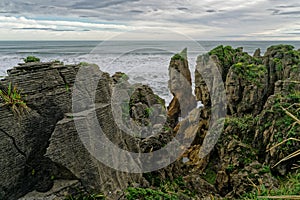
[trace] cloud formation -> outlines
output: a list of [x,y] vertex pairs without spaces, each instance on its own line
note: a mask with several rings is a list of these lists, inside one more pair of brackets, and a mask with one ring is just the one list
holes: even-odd
[[[21,34],[25,35],[34,32],[42,32],[44,37],[54,37],[52,32],[60,32],[60,37],[78,37],[78,34],[87,39],[105,39],[105,37],[140,28],[165,28],[185,34],[195,39],[211,39],[220,40],[224,39],[247,40],[279,39],[286,40],[300,40],[299,31],[300,25],[296,23],[300,20],[300,4],[298,0],[291,0],[287,1],[277,0],[254,0],[250,1],[240,0],[230,0],[226,1],[220,0],[168,0],[164,1],[158,0],[145,1],[139,0],[102,0],[100,1],[90,0],[3,0],[0,3],[0,36],[4,39]],[[3,35],[8,30],[14,32],[12,35],[8,36]]]

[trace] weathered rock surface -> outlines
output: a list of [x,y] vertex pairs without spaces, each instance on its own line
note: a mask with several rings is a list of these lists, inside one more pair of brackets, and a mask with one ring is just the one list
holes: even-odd
[[[198,57],[195,75],[195,92],[197,101],[201,101],[204,107],[196,108],[196,100],[192,93],[190,72],[186,58],[186,50],[172,58],[169,66],[170,76],[169,88],[174,97],[166,113],[163,100],[153,93],[150,87],[143,85],[129,85],[127,76],[120,72],[111,77],[106,73],[101,72],[97,65],[87,65],[88,69],[83,77],[75,77],[84,66],[76,65],[64,65],[58,62],[25,64],[8,71],[8,76],[0,82],[0,89],[6,88],[10,82],[21,90],[29,111],[19,116],[0,100],[0,180],[0,199],[61,199],[78,187],[83,190],[101,192],[109,199],[117,199],[122,196],[127,186],[159,188],[162,180],[174,180],[181,176],[187,184],[182,187],[194,192],[195,196],[190,199],[210,199],[210,195],[218,199],[223,197],[239,199],[246,192],[253,191],[255,185],[273,189],[278,187],[279,181],[274,175],[284,176],[298,165],[299,155],[286,158],[300,148],[299,135],[300,130],[295,118],[299,119],[300,85],[300,53],[287,44],[269,47],[263,57],[257,50],[252,58],[240,48],[236,49],[220,46],[205,55]],[[115,154],[105,154],[102,145],[104,140],[96,140],[98,133],[103,133],[106,138],[116,146],[128,152],[143,153],[154,152],[162,148],[176,137],[180,141],[183,154],[173,163],[166,167],[157,171],[145,174],[120,172],[105,165],[95,158],[101,158],[112,163],[130,168],[127,162],[120,162],[124,158]],[[219,124],[211,124],[211,120],[221,116],[226,117],[221,136],[212,134],[210,126]],[[144,163],[140,163],[139,157],[125,157],[139,166],[156,165],[150,158]],[[224,103],[220,91],[227,95],[227,108]],[[204,146],[209,150],[205,156],[200,156]],[[160,155],[163,160],[170,159],[164,155]],[[77,91],[75,98],[71,96],[73,91]],[[216,110],[220,112],[213,116]]]
[[[1,169],[0,176],[3,180],[0,185],[0,193],[2,199],[15,199],[31,191],[35,190],[43,192],[48,191],[53,185],[53,177],[60,179],[73,180],[80,180],[84,187],[88,187],[91,189],[107,191],[108,195],[111,191],[111,198],[114,199],[116,194],[115,191],[122,190],[128,186],[128,182],[143,182],[141,176],[136,174],[131,174],[119,173],[97,161],[86,149],[81,142],[73,121],[73,115],[66,114],[72,112],[72,100],[71,96],[76,74],[81,66],[75,65],[65,66],[60,63],[53,62],[51,63],[34,63],[22,65],[8,71],[8,77],[0,82],[3,87],[7,86],[10,82],[21,90],[29,109],[28,113],[24,113],[21,118],[13,114],[9,107],[2,105],[0,115],[1,121],[0,128],[0,133],[2,137],[1,144],[4,148],[1,149]],[[114,119],[111,112],[110,101],[111,95],[110,78],[107,74],[100,72],[97,66],[91,65],[90,67],[93,71],[92,75],[100,79],[95,92],[95,103],[100,106],[96,108],[96,113],[102,125],[103,130],[110,140],[126,149],[135,150],[137,149],[133,140],[120,131],[114,122]],[[78,109],[83,111],[88,109],[90,105],[79,104],[85,101],[78,98]],[[78,88],[82,91],[89,91],[90,84],[84,86],[88,88]],[[117,137],[121,135],[125,137]]]
[[175,127],[178,122],[178,117],[185,117],[192,109],[196,107],[196,101],[194,96],[192,93],[192,88],[191,75],[188,64],[187,57],[187,49],[184,49],[181,53],[173,56],[170,62],[169,67],[169,75],[170,79],[168,84],[170,91],[174,96],[168,108],[168,117],[169,123],[171,127]]
[[[7,87],[10,83],[17,86],[22,92],[23,96],[27,96],[25,100],[30,110],[20,118],[13,114],[10,108],[6,106],[1,106],[0,116],[1,120],[0,128],[2,129],[1,133],[4,139],[0,141],[2,146],[8,149],[1,154],[1,158],[5,159],[0,165],[2,169],[0,175],[3,181],[1,182],[0,193],[4,199],[14,199],[34,189],[42,191],[50,189],[53,183],[50,179],[50,175],[49,169],[56,168],[55,164],[48,161],[44,157],[50,136],[55,128],[56,122],[63,118],[63,114],[71,110],[71,93],[66,91],[66,84],[72,85],[72,74],[75,74],[77,66],[62,66],[58,63],[44,63],[40,65],[30,64],[16,67],[8,72],[9,76],[0,82],[2,86]],[[68,78],[63,75],[68,73]]]
[[79,189],[83,189],[82,186],[78,180],[55,180],[53,186],[49,191],[45,192],[39,192],[35,191],[31,192],[20,198],[18,199],[21,200],[65,200],[68,195],[78,191]]
[[[189,160],[188,164],[199,169],[204,179],[211,182],[221,196],[240,198],[242,194],[253,189],[252,185],[263,185],[269,189],[276,189],[279,181],[272,175],[286,175],[300,158],[295,157],[283,159],[300,148],[298,140],[290,140],[276,147],[275,145],[290,138],[299,139],[299,127],[292,116],[299,118],[299,106],[300,98],[299,94],[300,54],[289,45],[279,45],[268,48],[264,56],[260,56],[258,50],[253,58],[240,50],[221,46],[210,52],[210,59],[218,68],[223,79],[227,97],[227,115],[224,130],[213,151],[204,159],[194,159],[201,146],[201,141],[191,148],[187,154]],[[201,117],[206,116],[202,122],[206,124],[199,133],[203,137],[207,135],[208,123],[211,116],[211,108],[212,100],[209,91],[219,82],[213,82],[214,76],[204,81],[205,72],[212,73],[203,65],[199,65],[203,73],[199,73],[196,67],[196,86],[195,91],[197,99],[203,101],[204,107]],[[205,61],[205,57],[198,57],[198,63]]]

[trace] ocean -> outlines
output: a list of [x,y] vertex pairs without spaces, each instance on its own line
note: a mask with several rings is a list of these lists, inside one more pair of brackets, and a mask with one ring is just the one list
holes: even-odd
[[235,47],[243,47],[245,51],[252,55],[257,48],[261,49],[263,54],[269,46],[277,44],[288,44],[293,45],[296,49],[300,48],[300,41],[0,41],[0,76],[6,76],[6,70],[24,61],[21,59],[31,55],[38,57],[43,61],[49,61],[58,60],[68,64],[74,64],[82,62],[94,63],[98,65],[102,71],[108,72],[112,75],[116,72],[120,71],[128,74],[130,83],[140,83],[147,84],[153,89],[155,93],[165,99],[167,104],[172,99],[168,89],[168,66],[172,55],[179,52],[186,47],[188,48],[188,59],[193,78],[196,61],[197,56],[202,54],[210,50],[219,45],[229,45]]

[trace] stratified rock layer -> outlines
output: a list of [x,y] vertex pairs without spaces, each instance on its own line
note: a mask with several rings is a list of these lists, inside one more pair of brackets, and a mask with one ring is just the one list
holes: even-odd
[[[297,162],[298,158],[294,157],[285,160],[281,160],[300,148],[300,144],[295,140],[291,140],[280,145],[279,143],[290,138],[299,139],[299,128],[293,116],[299,119],[299,105],[300,99],[299,95],[300,53],[291,46],[287,45],[279,45],[268,48],[264,56],[260,56],[259,49],[252,58],[240,48],[236,49],[220,46],[209,52],[210,60],[217,66],[223,80],[227,98],[227,114],[224,129],[213,151],[204,159],[194,159],[193,155],[198,151],[202,144],[200,139],[189,151],[190,161],[195,161],[188,164],[199,169],[203,173],[202,177],[211,182],[222,196],[240,198],[244,193],[253,189],[249,184],[263,185],[269,189],[276,189],[279,181],[272,175],[286,175]],[[219,83],[212,81],[215,77],[207,78],[207,74],[211,74],[207,65],[198,65],[195,72],[196,96],[205,106],[201,116],[206,116],[202,122],[207,125],[211,116],[212,99],[209,92]],[[208,126],[200,125],[205,129],[200,131],[200,138],[206,137]],[[203,63],[207,57],[201,55],[198,59],[198,63]],[[207,172],[211,175],[206,176]]]
[[[84,187],[100,191],[105,191],[108,198],[116,199],[116,191],[125,189],[129,182],[136,182],[143,183],[141,176],[137,174],[131,174],[119,172],[111,168],[107,167],[95,159],[86,149],[83,144],[74,125],[73,116],[77,113],[71,114],[66,113],[72,113],[72,91],[77,72],[81,66],[77,65],[66,66],[61,63],[55,62],[49,63],[35,63],[25,64],[14,68],[8,71],[8,76],[0,82],[3,87],[8,86],[8,84],[17,85],[29,108],[28,113],[24,113],[21,117],[14,115],[11,109],[7,106],[1,105],[0,120],[1,118],[0,133],[2,138],[1,143],[2,148],[1,151],[0,178],[3,180],[0,185],[0,194],[2,199],[15,199],[31,191],[35,190],[43,192],[51,189],[54,179],[80,180]],[[128,137],[120,131],[114,121],[110,107],[111,89],[110,85],[111,81],[109,76],[99,70],[98,66],[91,65],[90,67],[94,70],[93,75],[98,75],[99,81],[95,93],[96,112],[98,118],[107,137],[117,144],[125,149],[137,149],[134,142],[129,141],[131,137]],[[88,110],[89,105],[79,104],[79,109]]]
[[169,87],[170,91],[174,96],[168,108],[168,113],[169,123],[173,128],[177,125],[179,117],[186,117],[191,110],[196,107],[196,101],[194,96],[192,93],[192,88],[191,75],[188,64],[187,57],[187,49],[184,49],[181,53],[173,56],[170,62],[169,67],[169,76],[170,78],[169,83]]

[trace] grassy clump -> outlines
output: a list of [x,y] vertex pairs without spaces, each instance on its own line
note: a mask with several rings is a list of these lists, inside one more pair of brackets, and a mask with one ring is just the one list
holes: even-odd
[[85,62],[81,62],[80,61],[79,66],[90,66],[92,64]]
[[259,79],[264,77],[266,75],[267,71],[267,70],[266,66],[262,65],[249,64],[238,62],[240,63],[237,63],[232,66],[234,71],[243,78],[255,84],[259,84]]
[[232,135],[234,139],[236,137],[239,138],[243,142],[247,144],[251,144],[252,141],[254,136],[254,128],[258,121],[258,117],[254,117],[254,116],[250,114],[239,117],[233,117],[235,116],[226,117],[224,125],[226,130],[227,127],[232,127],[231,130],[234,130],[228,135]]
[[230,46],[225,46],[221,45],[211,50],[208,54],[211,55],[216,55],[221,63],[225,66],[230,67],[233,63],[233,59],[236,52],[237,51]]
[[168,194],[163,192],[159,190],[155,190],[148,188],[138,188],[128,187],[126,191],[126,198],[129,200],[134,200],[138,199],[151,200],[155,199],[160,200],[160,199],[171,200],[176,200],[179,198],[174,194]]
[[13,88],[11,82],[8,86],[7,90],[5,89],[0,90],[0,98],[4,104],[5,105],[10,107],[15,114],[21,115],[23,112],[24,111],[28,109],[27,105],[26,104],[23,100],[22,98],[21,91],[19,91],[15,85]]
[[[298,124],[296,118],[300,119],[300,103],[299,105],[300,99],[300,92],[298,91],[291,91],[288,95],[284,96],[278,95],[276,99],[275,98],[275,103],[272,109],[273,112],[278,114],[279,116],[275,123],[276,128],[277,130],[275,134],[274,135],[274,141],[279,143],[289,138],[294,137],[299,137],[299,126],[300,124]],[[284,151],[290,152],[292,150],[297,150],[295,147],[297,146],[295,142],[291,141],[288,142],[281,146],[281,150]],[[291,115],[293,116],[295,117],[291,117]]]
[[25,58],[22,60],[26,63],[35,62],[40,62],[40,59],[34,56],[29,56]]
[[173,60],[179,60],[184,61],[185,59],[182,55],[177,53],[178,54],[176,54],[170,59]]
[[191,191],[186,188],[186,184],[181,177],[178,178],[172,181],[164,181],[160,182],[158,187],[154,188],[137,188],[131,187],[127,188],[125,193],[126,199],[130,200],[134,200],[138,199],[143,200],[162,200],[160,199],[169,200],[178,200],[184,198],[184,199],[193,197],[194,195]]
[[290,174],[285,178],[280,180],[280,183],[278,189],[268,190],[263,183],[261,186],[256,186],[254,191],[244,194],[242,198],[245,199],[252,199],[250,200],[257,199],[261,199],[265,200],[270,199],[300,199],[300,173],[298,170],[296,173]]
[[212,170],[210,166],[208,166],[205,171],[203,176],[204,180],[205,180],[209,183],[213,185],[214,185],[216,181],[217,174],[213,169]]

